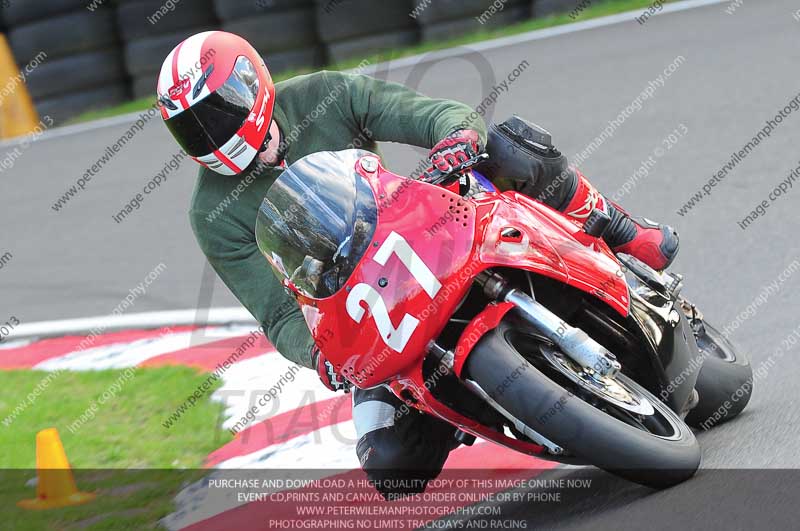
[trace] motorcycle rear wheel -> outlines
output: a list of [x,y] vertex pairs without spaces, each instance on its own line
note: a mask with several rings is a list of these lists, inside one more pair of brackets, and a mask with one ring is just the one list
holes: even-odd
[[693,328],[698,347],[704,355],[704,360],[695,385],[699,398],[698,404],[690,410],[685,419],[690,426],[700,429],[706,429],[728,421],[739,415],[749,402],[753,388],[753,372],[747,356],[741,352],[719,331],[700,316],[693,320],[691,315],[687,313]]
[[693,476],[699,466],[701,458],[699,446],[690,428],[667,406],[630,378],[619,373],[615,378],[624,389],[650,404],[652,414],[635,414],[618,406],[614,401],[604,400],[564,374],[552,361],[552,356],[545,356],[541,348],[552,348],[547,339],[540,336],[527,324],[511,317],[512,313],[479,341],[466,362],[464,377],[474,381],[503,408],[534,431],[560,446],[582,461],[596,466],[631,481],[654,488],[665,488],[682,482]]

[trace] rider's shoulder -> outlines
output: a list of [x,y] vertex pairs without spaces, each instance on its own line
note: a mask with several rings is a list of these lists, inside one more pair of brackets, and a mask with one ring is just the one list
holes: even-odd
[[282,92],[291,92],[298,91],[306,94],[310,91],[319,90],[329,90],[330,85],[349,81],[355,77],[353,74],[329,70],[322,70],[311,73],[299,75],[277,83],[276,90],[279,97]]

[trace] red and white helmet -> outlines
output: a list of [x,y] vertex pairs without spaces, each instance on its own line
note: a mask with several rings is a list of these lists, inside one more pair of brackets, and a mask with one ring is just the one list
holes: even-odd
[[162,116],[168,129],[187,154],[202,165],[223,175],[235,175],[241,173],[254,159],[263,145],[271,123],[275,97],[275,89],[269,72],[259,53],[244,39],[234,34],[221,31],[208,31],[191,36],[176,46],[164,61],[159,76],[157,89]]

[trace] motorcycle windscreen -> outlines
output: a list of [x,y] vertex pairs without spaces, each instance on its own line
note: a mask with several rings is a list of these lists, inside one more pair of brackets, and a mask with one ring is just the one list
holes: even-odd
[[355,170],[355,163],[368,152],[357,150],[337,152],[321,152],[309,155],[294,163],[282,173],[269,189],[259,210],[256,225],[256,237],[259,248],[280,277],[288,279],[307,296],[320,299],[331,296],[342,288],[365,253],[375,231],[377,219],[377,208],[374,195],[369,185]]

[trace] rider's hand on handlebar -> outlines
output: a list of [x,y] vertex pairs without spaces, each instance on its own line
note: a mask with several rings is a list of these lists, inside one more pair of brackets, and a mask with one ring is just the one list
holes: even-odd
[[351,383],[338,374],[336,372],[333,365],[325,357],[315,345],[312,354],[312,362],[317,371],[319,377],[323,384],[329,389],[333,391],[340,391],[349,392],[352,387]]
[[437,173],[435,172],[447,173],[457,166],[476,156],[480,152],[479,145],[479,135],[476,131],[469,129],[457,130],[436,144],[429,153],[429,157],[431,165],[426,171],[423,178]]

